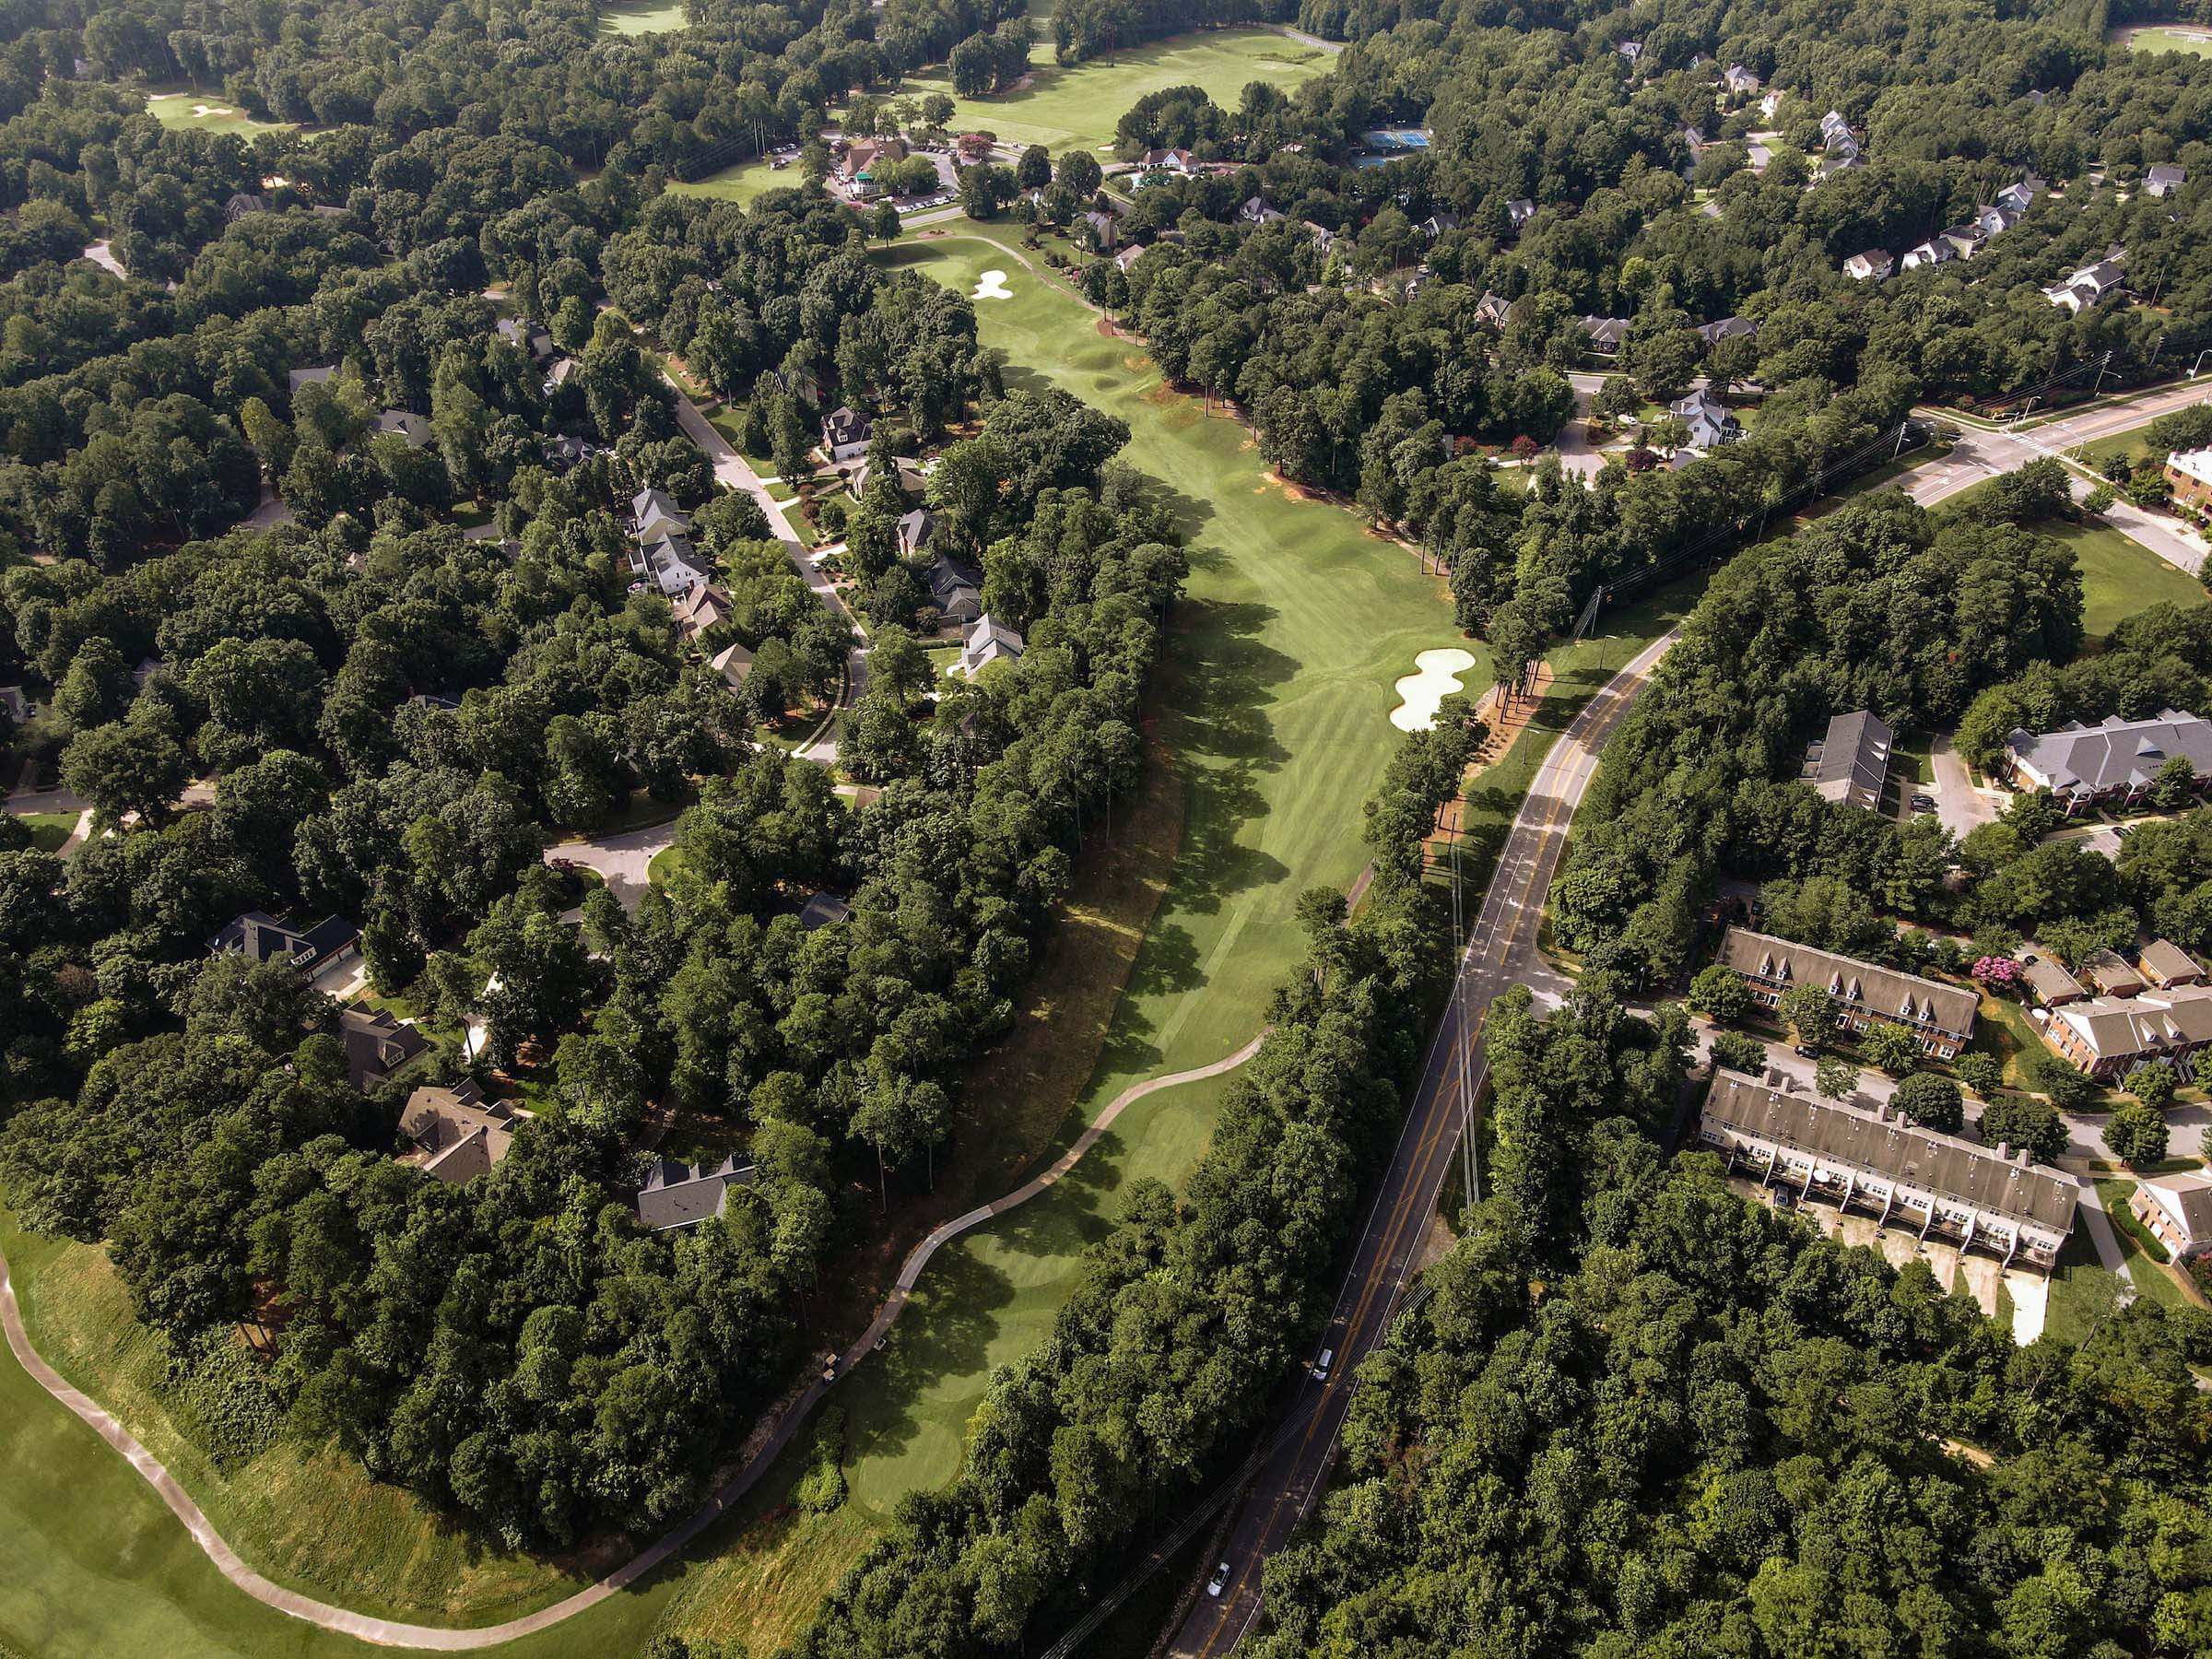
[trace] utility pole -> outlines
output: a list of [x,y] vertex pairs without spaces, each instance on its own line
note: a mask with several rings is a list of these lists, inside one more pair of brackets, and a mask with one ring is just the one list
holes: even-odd
[[2098,372],[2092,390],[2092,402],[2097,397],[2102,381],[2109,367],[2112,351],[2108,349],[2100,361]]

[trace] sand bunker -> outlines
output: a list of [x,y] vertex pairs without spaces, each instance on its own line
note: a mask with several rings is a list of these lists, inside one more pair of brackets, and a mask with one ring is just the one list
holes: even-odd
[[1404,700],[1390,715],[1392,724],[1406,732],[1431,730],[1442,699],[1461,689],[1457,677],[1475,666],[1477,660],[1469,652],[1456,648],[1425,650],[1415,658],[1418,673],[1397,679],[1394,688]]
[[197,118],[218,117],[228,117],[235,115],[237,112],[231,108],[195,103],[192,108],[193,114]]
[[1011,293],[1006,285],[1006,274],[1004,270],[992,269],[982,271],[976,287],[971,295],[975,300],[1011,298]]

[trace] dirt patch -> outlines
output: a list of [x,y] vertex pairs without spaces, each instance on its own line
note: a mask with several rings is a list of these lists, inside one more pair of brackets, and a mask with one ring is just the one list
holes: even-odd
[[1470,787],[1485,771],[1503,759],[1530,723],[1537,706],[1549,690],[1554,678],[1548,663],[1538,663],[1535,677],[1535,695],[1520,697],[1500,712],[1499,688],[1494,686],[1485,693],[1477,707],[1488,728],[1486,737],[1466,769],[1460,795],[1445,806],[1430,842],[1431,856],[1449,857],[1449,843],[1460,835]]

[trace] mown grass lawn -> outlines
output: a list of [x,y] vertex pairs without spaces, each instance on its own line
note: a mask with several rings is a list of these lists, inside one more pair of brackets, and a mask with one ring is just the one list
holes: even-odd
[[79,815],[69,812],[45,812],[19,815],[19,820],[30,832],[32,850],[48,853],[57,853],[74,830]]
[[147,111],[165,126],[175,128],[193,128],[216,133],[234,133],[248,135],[261,131],[291,131],[295,124],[259,122],[218,93],[182,92],[148,94]]
[[[989,131],[1007,145],[1044,144],[1056,156],[1078,147],[1108,159],[1119,118],[1142,98],[1170,87],[1201,86],[1216,102],[1233,111],[1245,85],[1257,79],[1288,91],[1328,68],[1332,53],[1299,43],[1270,29],[1252,27],[1196,32],[1064,67],[1053,62],[1049,25],[1032,14],[1039,38],[1032,46],[1030,76],[1021,89],[977,98],[956,98],[951,131]],[[671,191],[750,203],[770,190],[796,186],[802,177],[796,162],[780,171],[758,159],[692,182],[671,184]],[[954,95],[949,80],[940,76],[909,76],[897,94],[918,98],[932,91]]]
[[2188,30],[2155,26],[2145,26],[2113,31],[2118,41],[2131,51],[2151,53],[2179,53],[2202,56],[2212,55],[2212,34],[2194,28]]
[[629,4],[604,5],[599,7],[598,26],[600,33],[609,35],[634,36],[677,31],[687,27],[686,6],[680,0],[668,4]]
[[2187,607],[2206,603],[2206,590],[2202,582],[2112,527],[2100,524],[2038,525],[2038,532],[2065,543],[2074,552],[2083,578],[2085,637],[2092,642],[2103,640],[2123,620],[2161,601]]

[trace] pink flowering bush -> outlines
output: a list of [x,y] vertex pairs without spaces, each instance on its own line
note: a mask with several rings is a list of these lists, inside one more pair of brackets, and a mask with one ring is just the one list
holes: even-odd
[[1977,959],[1971,969],[1971,977],[1979,983],[1995,990],[2017,991],[2019,983],[2019,967],[2013,959],[2002,957],[1983,956]]

